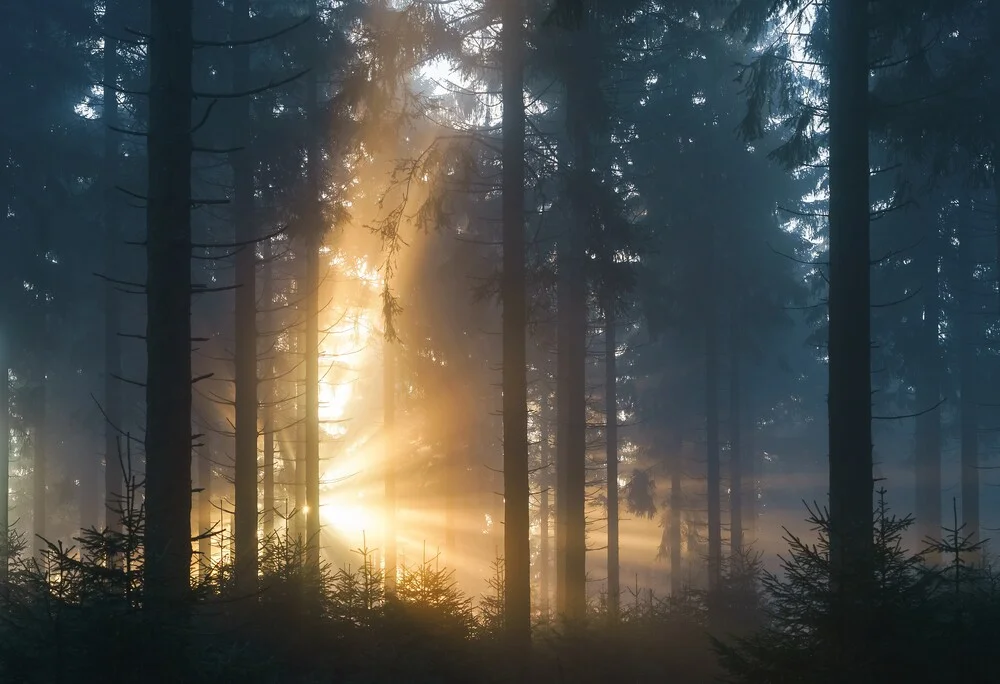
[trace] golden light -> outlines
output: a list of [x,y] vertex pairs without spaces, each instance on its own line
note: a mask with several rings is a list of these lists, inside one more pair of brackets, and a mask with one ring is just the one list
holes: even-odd
[[[326,255],[331,269],[323,299],[330,302],[321,314],[319,411],[323,436],[321,440],[321,499],[320,516],[324,528],[345,542],[349,548],[357,548],[368,538],[378,538],[382,531],[381,498],[377,494],[383,486],[381,440],[374,439],[381,427],[381,396],[370,396],[370,387],[381,387],[381,302],[382,276],[364,258],[347,256],[342,249],[330,249]],[[345,559],[331,558],[336,563]],[[366,499],[368,492],[376,494]]]
[[337,496],[332,498],[323,504],[321,516],[324,524],[328,525],[338,532],[349,537],[352,541],[357,538],[377,532],[381,527],[381,517],[362,504],[345,504]]

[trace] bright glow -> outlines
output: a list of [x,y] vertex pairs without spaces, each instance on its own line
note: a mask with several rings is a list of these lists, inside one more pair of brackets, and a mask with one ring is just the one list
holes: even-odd
[[352,539],[366,532],[378,531],[381,527],[381,521],[367,507],[357,504],[344,504],[335,499],[323,505],[321,516],[324,524],[329,525],[337,531],[348,536]]

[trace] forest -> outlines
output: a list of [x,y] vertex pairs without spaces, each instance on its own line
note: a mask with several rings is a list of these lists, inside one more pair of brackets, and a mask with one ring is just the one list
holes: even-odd
[[0,680],[7,682],[471,683],[724,682],[748,684],[993,681],[1000,620],[1000,571],[989,536],[1000,528],[1000,1],[981,0],[47,0],[0,3],[0,235],[9,252],[0,271],[0,433]]

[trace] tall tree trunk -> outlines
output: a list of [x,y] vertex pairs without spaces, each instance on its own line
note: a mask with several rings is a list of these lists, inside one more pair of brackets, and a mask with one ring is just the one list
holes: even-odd
[[[300,542],[304,541],[306,534],[306,526],[305,522],[307,506],[306,489],[306,425],[308,413],[306,402],[306,357],[308,353],[305,342],[304,322],[303,320],[302,329],[294,336],[298,353],[299,369],[296,385],[296,424],[294,430],[293,450],[294,458],[294,479],[293,483],[295,514],[293,527],[294,535]],[[299,294],[301,298],[303,288],[300,288]]]
[[710,226],[706,232],[704,257],[706,281],[704,285],[705,305],[703,313],[705,317],[705,399],[707,467],[708,543],[708,588],[710,592],[718,589],[721,572],[721,467],[720,462],[718,397],[719,355],[718,315],[715,288],[715,248],[714,231]]
[[[266,360],[263,364],[263,378],[260,382],[263,390],[262,422],[263,438],[263,473],[262,477],[263,493],[263,532],[266,538],[272,536],[275,530],[275,436],[274,413],[275,394],[274,387],[275,364],[273,358],[275,347],[272,341],[265,353]],[[273,334],[271,322],[274,320],[271,312],[274,298],[273,281],[273,261],[275,257],[275,247],[268,241],[268,248],[265,253],[266,261],[262,278],[262,298],[266,310],[264,326],[269,336]]]
[[605,306],[605,377],[606,451],[608,551],[608,611],[612,620],[617,620],[620,595],[619,531],[618,498],[618,451],[617,388],[615,320],[612,297],[608,296]]
[[190,585],[191,537],[190,533],[192,432],[191,427],[191,141],[192,63],[192,0],[151,0],[151,37],[147,48],[150,74],[150,108],[148,134],[147,289],[146,480],[145,574],[147,607],[158,614],[182,616]]
[[445,533],[445,558],[449,564],[454,557],[456,549],[456,509],[458,501],[459,453],[461,448],[454,436],[448,436],[444,456],[445,461],[444,484],[445,490],[443,498],[445,513],[444,529]]
[[524,8],[521,0],[506,0],[502,6],[502,94],[504,106],[502,116],[502,222],[503,232],[502,293],[503,364],[502,375],[503,399],[504,543],[505,581],[505,624],[511,647],[523,658],[530,646],[530,541],[528,449],[527,430],[526,331],[527,318],[526,305],[524,215],[524,138],[525,116],[523,96],[525,36],[524,31]]
[[321,142],[322,124],[318,101],[318,85],[317,70],[320,66],[318,31],[319,16],[316,0],[310,0],[310,15],[313,19],[307,26],[310,36],[310,62],[313,68],[305,75],[306,99],[306,110],[310,131],[307,153],[308,212],[306,258],[306,327],[305,334],[306,386],[305,390],[306,410],[305,478],[307,561],[311,568],[318,568],[320,552],[319,447],[319,291],[320,283],[319,252],[325,230],[321,205]]
[[[6,583],[8,578],[9,558],[9,499],[10,433],[10,389],[9,380],[10,358],[10,344],[6,326],[0,331],[0,380],[0,536],[0,584]],[[5,324],[9,319],[9,315],[4,315],[2,320]]]
[[[118,429],[123,427],[121,383],[119,379],[122,374],[121,346],[119,335],[121,298],[116,285],[109,281],[104,284],[104,410],[107,416],[104,427],[105,449],[104,481],[105,501],[105,524],[108,529],[120,532],[122,528],[120,510],[123,505],[124,479]],[[105,85],[102,119],[104,126],[103,189],[104,247],[104,268],[107,276],[112,277],[119,266],[120,216],[116,189],[119,161],[119,117],[117,91]],[[106,0],[104,21],[103,79],[105,84],[116,85],[119,78],[118,42],[114,37],[119,30],[117,0]]]
[[742,350],[738,298],[736,298],[730,314],[730,343],[731,347],[729,428],[730,432],[730,505],[731,525],[730,538],[731,558],[738,563],[742,555],[744,526],[743,517],[744,482],[741,438],[743,425],[742,409],[741,364]]
[[540,403],[540,464],[541,468],[539,517],[540,521],[540,537],[538,563],[539,569],[540,612],[544,620],[548,618],[551,591],[550,580],[551,553],[550,548],[550,521],[551,517],[550,492],[552,481],[551,473],[553,469],[550,428],[551,412],[550,395],[547,380],[544,375],[541,385],[543,393]]
[[395,360],[396,348],[390,339],[386,337],[383,348],[383,386],[384,482],[385,514],[384,526],[385,582],[387,591],[395,592],[398,570],[397,566],[396,495],[396,459],[398,455],[395,449],[395,404],[396,382]]
[[47,497],[48,463],[46,447],[48,429],[47,418],[47,392],[44,367],[40,374],[40,382],[36,399],[34,422],[32,433],[33,461],[33,532],[34,536],[33,543],[37,555],[44,549],[45,544],[42,540],[46,538],[47,532]]
[[198,492],[198,534],[199,574],[202,580],[206,579],[212,566],[212,539],[210,535],[212,531],[212,506],[211,502],[212,492],[212,453],[209,445],[211,441],[206,439],[206,443],[202,446],[197,460],[198,476],[198,488],[202,491]]
[[[980,522],[979,431],[979,368],[978,355],[979,335],[978,331],[981,309],[974,273],[978,265],[973,235],[974,227],[966,214],[961,217],[959,256],[961,274],[959,334],[959,340],[961,475],[961,523],[964,527],[962,533],[969,536],[970,544],[979,542]],[[978,562],[978,554],[970,554],[970,562]]]
[[757,454],[756,445],[756,422],[755,418],[753,394],[744,382],[743,392],[745,404],[746,419],[742,461],[746,495],[744,509],[745,513],[744,518],[746,529],[753,544],[757,541],[758,527],[758,500],[761,490],[761,482],[762,474],[761,461]]
[[[238,591],[248,595],[256,592],[258,555],[258,495],[257,350],[255,269],[256,265],[256,245],[252,242],[256,237],[253,221],[254,181],[250,150],[250,97],[242,97],[235,100],[232,121],[233,147],[238,149],[229,155],[234,184],[233,211],[237,249],[235,260],[235,410],[235,510],[234,519],[235,573]],[[234,93],[246,92],[249,85],[249,46],[237,44],[232,49],[232,87]],[[250,0],[231,0],[232,18],[231,39],[238,43],[249,38]]]
[[830,0],[829,137],[830,198],[829,203],[829,444],[831,581],[841,606],[840,647],[847,653],[862,632],[873,565],[872,508],[873,481],[872,470],[870,325],[869,150],[868,103],[868,3],[864,0]]
[[557,578],[559,603],[556,608],[561,617],[571,621],[583,619],[586,610],[585,485],[586,431],[585,377],[587,311],[582,259],[578,257],[580,237],[573,234],[583,230],[583,226],[574,226],[562,237],[559,260],[558,307],[559,311],[557,409],[557,471],[560,480],[556,498],[562,518],[557,518],[559,553],[563,558],[557,560],[557,568],[562,574]]
[[[587,129],[576,118],[583,114],[578,108],[568,105],[566,123],[567,137],[573,153],[573,164],[566,169],[572,224],[564,229],[557,246],[557,298],[558,320],[557,345],[557,449],[559,483],[557,502],[562,519],[557,517],[559,553],[563,558],[557,564],[558,615],[570,621],[581,621],[586,615],[586,528],[585,505],[586,470],[586,357],[588,313],[586,270],[586,235],[591,219],[586,190],[592,167],[592,153]],[[580,100],[580,74],[572,73],[567,76],[566,97],[568,104]],[[580,50],[581,30],[570,37],[570,51]]]
[[683,587],[681,543],[682,537],[681,532],[683,496],[682,486],[683,444],[679,441],[674,445],[670,468],[671,483],[669,500],[670,504],[669,535],[671,595],[676,598],[680,597]]
[[[919,331],[923,360],[918,372],[917,402],[920,413],[917,417],[915,431],[915,512],[918,537],[921,544],[926,540],[939,538],[942,533],[941,440],[941,412],[939,407],[941,390],[941,354],[939,338],[940,312],[938,264],[938,228],[936,216],[932,222],[930,233],[925,238],[924,248],[918,256],[921,272],[921,283],[923,295],[923,320]],[[940,562],[939,553],[928,560]]]
[[[36,336],[35,343],[38,352],[35,369],[37,385],[34,408],[32,441],[34,462],[33,467],[33,527],[35,551],[39,556],[45,547],[43,540],[47,534],[48,513],[47,509],[48,459],[47,448],[49,427],[47,414],[48,394],[48,381],[47,374],[51,349],[50,342],[49,307],[47,299],[43,298],[39,304],[39,315],[34,332]],[[49,223],[43,217],[38,226],[38,257],[41,268],[38,276],[40,287],[43,293],[48,293],[52,285],[48,270],[48,254],[50,247]],[[40,185],[45,188],[44,179]]]

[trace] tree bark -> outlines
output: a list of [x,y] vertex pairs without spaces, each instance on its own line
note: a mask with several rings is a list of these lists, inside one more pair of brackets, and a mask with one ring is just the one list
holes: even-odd
[[198,474],[198,486],[201,491],[198,494],[198,532],[199,576],[204,581],[208,577],[212,564],[212,537],[208,535],[212,531],[212,506],[211,502],[212,490],[212,469],[210,441],[201,447],[197,462]]
[[[105,449],[104,480],[105,502],[105,526],[112,531],[122,531],[121,509],[124,504],[124,476],[119,441],[119,428],[123,428],[121,378],[122,372],[121,345],[119,337],[121,298],[115,284],[107,281],[104,285],[104,411],[107,416],[104,427]],[[104,268],[107,275],[112,278],[119,265],[120,215],[116,189],[119,161],[119,134],[114,130],[120,126],[117,92],[105,85],[102,118],[104,126],[104,149],[103,168]],[[118,29],[118,0],[106,0],[104,21],[103,79],[105,84],[117,85],[119,77],[118,42],[114,37]]]
[[[961,472],[961,522],[963,535],[969,535],[969,543],[974,544],[980,540],[979,418],[979,368],[978,355],[979,337],[978,330],[981,308],[974,275],[977,264],[976,252],[973,242],[974,227],[967,216],[962,216],[960,229],[959,266],[961,273],[959,335],[960,412]],[[978,563],[978,553],[972,553],[967,560]]]
[[[9,380],[10,358],[10,345],[6,325],[4,330],[0,331],[0,372],[3,376],[0,380],[0,536],[0,584],[4,584],[8,581],[9,567],[9,531],[10,525],[9,514],[10,420],[10,389]],[[6,324],[10,316],[4,311],[3,320]]]
[[317,70],[320,65],[318,34],[319,17],[316,0],[310,0],[310,16],[314,19],[306,26],[310,33],[310,61],[313,67],[306,75],[306,114],[310,131],[307,153],[308,214],[306,242],[306,315],[305,344],[306,378],[305,397],[306,405],[305,483],[307,562],[314,570],[319,568],[320,549],[319,450],[319,289],[320,285],[319,252],[325,231],[321,205],[321,143],[322,124],[318,101],[318,87]]
[[192,433],[191,428],[191,214],[192,0],[151,0],[151,35],[148,48],[150,80],[150,108],[148,134],[147,283],[146,484],[146,533],[145,540],[146,606],[156,614],[182,616],[190,586],[191,538],[190,530]]
[[[269,344],[265,356],[263,376],[258,387],[263,390],[262,422],[263,438],[263,473],[262,477],[263,493],[263,532],[266,539],[275,533],[275,436],[274,413],[275,394],[274,387],[275,364],[273,358],[275,351],[275,344]],[[270,311],[273,306],[274,295],[273,282],[273,260],[275,256],[274,246],[269,243],[266,253],[266,261],[262,277],[262,299],[266,310],[264,326],[270,336],[273,318]]]
[[714,591],[719,587],[721,572],[721,473],[719,435],[719,409],[718,405],[719,365],[718,315],[715,290],[715,249],[714,230],[710,227],[706,230],[704,259],[706,280],[704,285],[705,303],[703,314],[705,318],[705,394],[708,526],[708,591]]
[[870,257],[868,89],[868,3],[863,0],[832,0],[830,4],[829,135],[830,158],[829,243],[829,401],[830,553],[832,586],[841,606],[839,632],[845,654],[850,652],[863,628],[873,565],[872,504],[873,485],[872,464],[870,348]]
[[744,400],[746,404],[746,420],[742,460],[745,484],[745,514],[744,519],[746,528],[752,543],[756,542],[758,525],[758,499],[762,486],[762,475],[761,460],[757,453],[756,446],[756,424],[752,391],[744,387]]
[[[588,313],[586,270],[586,235],[591,217],[589,211],[586,187],[592,167],[592,154],[586,128],[576,118],[584,113],[567,106],[566,123],[568,146],[573,152],[573,165],[565,166],[572,224],[565,227],[557,245],[557,298],[558,320],[557,343],[557,454],[560,481],[556,496],[562,519],[557,518],[560,564],[557,559],[558,614],[568,621],[582,621],[586,614],[586,528],[585,505],[586,470],[586,384],[585,380]],[[580,74],[571,72],[566,79],[566,101],[579,101]],[[570,38],[570,51],[585,49],[579,44],[581,32]]]
[[681,596],[683,589],[681,542],[681,524],[682,520],[681,513],[683,502],[682,479],[683,453],[683,445],[678,441],[674,446],[670,467],[671,484],[670,489],[670,499],[669,539],[670,561],[671,595],[676,598]]
[[386,591],[395,592],[398,571],[396,517],[397,506],[396,495],[396,452],[394,448],[395,442],[395,404],[396,382],[395,359],[396,347],[390,340],[386,339],[383,346],[383,406],[384,420],[383,424],[384,442],[384,488],[385,506],[384,533],[385,579]]
[[[294,472],[293,487],[295,512],[293,526],[293,533],[296,539],[304,543],[306,532],[305,524],[307,503],[306,494],[306,425],[308,413],[306,402],[306,351],[304,323],[295,336],[296,349],[298,353],[299,369],[297,373],[295,410],[296,408],[296,423],[294,427],[292,444],[293,448]],[[297,294],[302,298],[302,287]],[[304,283],[301,278],[298,283]]]
[[524,140],[525,112],[523,99],[525,38],[524,29],[525,14],[522,0],[506,0],[502,6],[502,94],[504,106],[502,116],[502,228],[503,232],[502,291],[503,368],[502,373],[503,398],[504,542],[505,581],[505,626],[511,648],[523,658],[527,655],[530,643],[530,541],[526,358],[526,302],[524,212]]
[[33,543],[37,556],[44,548],[44,543],[47,533],[47,454],[46,447],[48,426],[47,421],[47,396],[44,364],[40,374],[40,382],[36,399],[35,413],[32,434],[33,460],[33,532],[34,536]]
[[743,424],[742,407],[742,373],[741,362],[742,350],[738,304],[739,300],[734,290],[734,306],[730,313],[730,343],[731,347],[729,428],[730,432],[730,543],[732,560],[739,562],[742,554],[744,528],[743,517],[744,481],[743,476],[742,445],[741,440]]
[[[247,596],[256,592],[258,556],[258,466],[256,285],[255,280],[256,245],[252,242],[256,237],[253,222],[254,178],[249,152],[250,140],[250,97],[241,97],[234,101],[232,124],[233,147],[238,149],[229,155],[234,184],[233,211],[235,242],[240,245],[235,256],[235,440],[235,509],[234,520],[235,574],[238,591]],[[235,45],[232,49],[232,88],[234,93],[245,92],[249,86],[249,45]],[[232,18],[231,39],[238,42],[249,38],[250,0],[231,0]]]
[[542,467],[540,481],[540,505],[539,509],[540,529],[540,537],[538,563],[539,569],[539,581],[540,611],[543,619],[547,619],[549,614],[551,590],[550,586],[551,546],[550,522],[552,513],[550,503],[550,489],[553,480],[551,473],[553,468],[550,430],[551,410],[548,382],[546,377],[541,384],[543,392],[540,402],[540,466]]
[[620,590],[618,478],[618,445],[616,343],[615,330],[616,322],[614,314],[613,299],[609,296],[605,306],[605,376],[606,454],[608,537],[608,611],[612,621],[617,620],[619,608]]
[[[921,413],[916,417],[915,438],[915,512],[917,531],[920,545],[929,539],[939,539],[942,533],[941,442],[941,412],[939,407],[941,391],[941,352],[939,338],[940,308],[938,262],[938,226],[934,218],[929,235],[925,237],[924,248],[918,256],[921,273],[921,284],[923,295],[923,320],[920,327],[922,358],[917,377],[917,408]],[[940,562],[940,555],[936,553],[928,559],[933,563]]]

